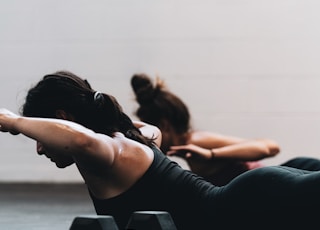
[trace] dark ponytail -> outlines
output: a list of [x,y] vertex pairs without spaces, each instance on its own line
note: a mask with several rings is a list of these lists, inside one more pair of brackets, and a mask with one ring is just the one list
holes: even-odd
[[169,122],[171,126],[177,133],[181,134],[187,132],[190,128],[190,114],[188,108],[182,100],[172,93],[168,91],[163,81],[157,78],[155,84],[153,84],[152,79],[147,75],[142,73],[133,75],[131,79],[131,85],[136,97],[136,101],[138,102],[139,106],[136,111],[135,114],[140,120],[154,125],[161,128],[163,121]]
[[68,71],[60,71],[53,74],[46,75],[33,87],[28,92],[24,105],[22,106],[21,113],[25,116],[35,117],[56,118],[57,110],[62,110],[72,115],[74,121],[96,132],[105,134],[111,136],[116,132],[121,132],[127,137],[145,144],[150,145],[153,143],[153,139],[148,139],[141,134],[140,130],[136,128],[129,117],[123,112],[121,107],[113,96],[94,91],[87,80],[83,79]]
[[101,119],[99,123],[98,121],[96,129],[101,130],[107,130],[107,135],[111,135],[115,132],[120,132],[124,134],[128,138],[150,146],[153,144],[154,139],[149,139],[143,136],[139,129],[135,127],[132,121],[129,116],[124,113],[121,106],[113,96],[101,93],[98,100],[100,102],[97,104],[99,111],[99,115],[98,119]]

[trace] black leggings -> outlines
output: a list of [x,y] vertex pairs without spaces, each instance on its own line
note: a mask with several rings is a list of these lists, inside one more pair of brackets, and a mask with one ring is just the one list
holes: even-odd
[[319,171],[320,169],[320,160],[314,158],[306,157],[296,157],[280,165],[282,166],[286,166],[301,169],[312,171]]
[[[220,187],[219,197],[217,200],[220,208],[220,218],[224,224],[228,223],[233,225],[237,220],[241,226],[252,222],[259,223],[263,226],[267,226],[269,222],[271,228],[277,220],[281,226],[294,227],[298,224],[301,229],[309,229],[315,224],[320,225],[320,171],[315,171],[320,169],[320,161],[310,158],[297,158],[291,160],[280,166],[269,166],[251,170],[240,175],[227,184],[226,186]],[[226,220],[226,216],[233,217],[233,223]],[[311,170],[298,169],[300,168],[307,168]]]

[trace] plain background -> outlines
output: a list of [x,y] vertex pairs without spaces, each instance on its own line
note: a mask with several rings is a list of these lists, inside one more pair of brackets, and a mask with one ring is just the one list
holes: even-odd
[[[213,131],[224,134],[250,138],[264,137],[276,140],[281,146],[281,154],[272,159],[264,160],[266,164],[279,164],[290,158],[297,156],[319,157],[320,141],[320,25],[320,2],[315,0],[155,0],[4,0],[0,2],[0,68],[1,73],[0,92],[0,106],[18,112],[27,90],[44,75],[59,70],[68,70],[88,79],[94,89],[113,94],[118,100],[127,114],[134,118],[133,112],[137,105],[130,86],[130,78],[134,73],[143,72],[153,76],[158,76],[165,80],[169,89],[181,97],[191,109],[194,128]],[[36,156],[35,142],[20,135],[16,137],[0,133],[0,181],[61,182],[83,181],[74,166],[64,170],[58,169],[47,158]]]

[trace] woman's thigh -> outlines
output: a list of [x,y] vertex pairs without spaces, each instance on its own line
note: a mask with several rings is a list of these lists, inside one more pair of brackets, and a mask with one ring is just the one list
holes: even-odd
[[227,204],[241,208],[254,208],[262,205],[266,208],[272,209],[278,207],[299,207],[320,205],[320,171],[310,171],[283,166],[270,166],[251,170],[240,175],[223,187],[223,192],[220,194]]

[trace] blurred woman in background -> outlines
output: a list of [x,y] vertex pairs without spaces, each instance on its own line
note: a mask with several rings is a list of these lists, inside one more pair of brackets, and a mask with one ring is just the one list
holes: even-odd
[[[140,120],[159,127],[162,133],[161,150],[169,156],[177,156],[183,158],[193,172],[201,176],[216,185],[224,185],[240,174],[247,171],[264,166],[260,160],[276,156],[280,151],[280,146],[273,140],[265,138],[249,139],[225,135],[205,130],[197,130],[193,128],[190,121],[191,117],[188,107],[178,96],[168,90],[163,80],[157,77],[155,82],[147,75],[143,73],[133,75],[131,79],[131,85],[134,92],[136,100],[139,106],[135,112],[135,114]],[[282,165],[303,169],[312,170],[320,170],[320,160],[306,157],[299,157],[290,160]]]

